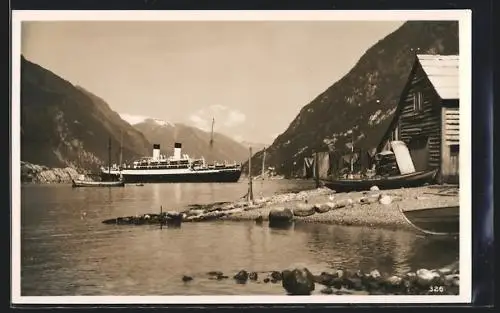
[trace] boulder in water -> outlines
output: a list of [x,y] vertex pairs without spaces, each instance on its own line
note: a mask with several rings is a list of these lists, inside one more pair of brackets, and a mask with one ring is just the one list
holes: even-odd
[[192,281],[193,279],[193,277],[185,275],[183,275],[182,280],[184,282]]
[[425,269],[419,269],[416,273],[416,281],[420,286],[425,287],[431,286],[433,284],[440,278],[440,275],[436,272]]
[[332,286],[333,284],[333,282],[336,277],[332,274],[325,272],[323,272],[319,275],[314,277],[316,283],[323,284],[321,285],[328,286]]
[[375,185],[376,186],[372,186],[370,189],[370,191],[379,191],[380,190],[379,187]]
[[271,274],[271,278],[277,281],[281,281],[282,279],[282,273],[278,271],[273,271]]
[[277,227],[290,225],[293,221],[293,211],[287,208],[272,208],[269,214],[269,226],[272,227]]
[[255,272],[251,272],[249,275],[249,279],[255,281],[258,279],[258,274]]
[[259,215],[255,220],[256,224],[260,224],[259,225],[263,223],[264,219],[262,215]]
[[333,292],[334,292],[332,288],[328,287],[323,288],[320,292],[323,294],[333,294]]
[[233,277],[236,281],[238,283],[246,283],[246,280],[247,282],[249,276],[247,271],[243,270],[241,270]]
[[288,270],[282,271],[283,282],[282,280],[282,285],[289,295],[310,295],[315,288],[314,281],[314,277],[310,271],[306,268],[297,268],[292,271]]

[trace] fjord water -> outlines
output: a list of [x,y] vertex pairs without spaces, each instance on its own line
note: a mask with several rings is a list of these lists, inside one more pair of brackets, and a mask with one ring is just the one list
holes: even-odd
[[[302,265],[317,273],[341,267],[348,269],[369,271],[376,268],[382,273],[401,274],[410,270],[441,267],[456,260],[458,256],[458,239],[423,237],[411,232],[361,227],[311,224],[296,224],[290,229],[271,229],[265,225],[257,225],[251,221],[245,222],[223,221],[200,223],[184,223],[181,228],[160,230],[159,226],[123,226],[101,224],[102,220],[115,217],[158,212],[161,204],[164,210],[180,210],[189,204],[236,200],[246,193],[247,185],[245,181],[231,184],[148,184],[143,187],[132,185],[121,188],[73,188],[69,185],[23,185],[21,192],[21,296],[102,295],[208,295],[285,294],[280,284],[250,282],[243,285],[235,283],[231,278],[219,281],[207,279],[207,271],[221,271],[231,277],[241,269],[260,272],[285,269],[297,265]],[[293,191],[312,188],[311,182],[277,180],[254,183],[254,194],[269,196],[276,192]],[[194,281],[184,283],[181,279],[183,275],[194,276]]]

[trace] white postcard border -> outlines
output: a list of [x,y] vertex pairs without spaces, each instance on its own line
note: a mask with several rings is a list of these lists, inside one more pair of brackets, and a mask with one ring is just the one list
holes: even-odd
[[401,20],[459,20],[460,98],[460,144],[463,151],[460,155],[460,265],[460,293],[456,296],[439,295],[421,296],[362,296],[358,295],[308,296],[178,296],[64,296],[57,297],[49,296],[21,296],[21,253],[20,244],[21,234],[20,201],[20,170],[12,170],[11,251],[12,270],[11,275],[11,300],[13,304],[197,304],[260,304],[287,303],[291,304],[310,303],[332,304],[339,303],[465,303],[471,302],[472,286],[472,246],[471,233],[472,229],[471,172],[471,63],[471,10],[426,10],[410,11],[402,10],[380,11],[159,11],[31,11],[12,11],[12,101],[11,116],[12,168],[19,169],[20,159],[20,67],[21,43],[21,21],[69,21],[73,20],[98,21],[265,21],[378,21]]

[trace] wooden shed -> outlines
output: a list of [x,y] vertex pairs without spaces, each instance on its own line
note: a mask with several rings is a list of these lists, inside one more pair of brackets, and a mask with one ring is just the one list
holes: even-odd
[[433,169],[439,169],[437,179],[439,183],[458,183],[459,177],[459,57],[455,55],[417,55],[392,122],[378,147],[378,151],[389,149],[389,140],[400,140],[406,143],[417,171]]

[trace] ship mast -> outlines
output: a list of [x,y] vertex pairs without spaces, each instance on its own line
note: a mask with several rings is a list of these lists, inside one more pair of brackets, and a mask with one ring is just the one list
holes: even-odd
[[213,155],[212,150],[214,141],[213,137],[214,127],[215,120],[213,117],[212,121],[211,130],[211,135],[209,145],[210,150],[209,153],[209,162],[212,162],[214,165],[215,163],[213,159]]
[[110,175],[111,169],[111,137],[109,137],[108,144],[108,175]]
[[212,121],[211,132],[210,144],[210,148],[214,147],[213,146],[213,138],[214,124],[215,120],[213,117]]
[[120,146],[120,151],[119,166],[118,168],[121,169],[122,163],[122,157],[123,157],[122,153],[123,137],[123,131],[121,131]]

